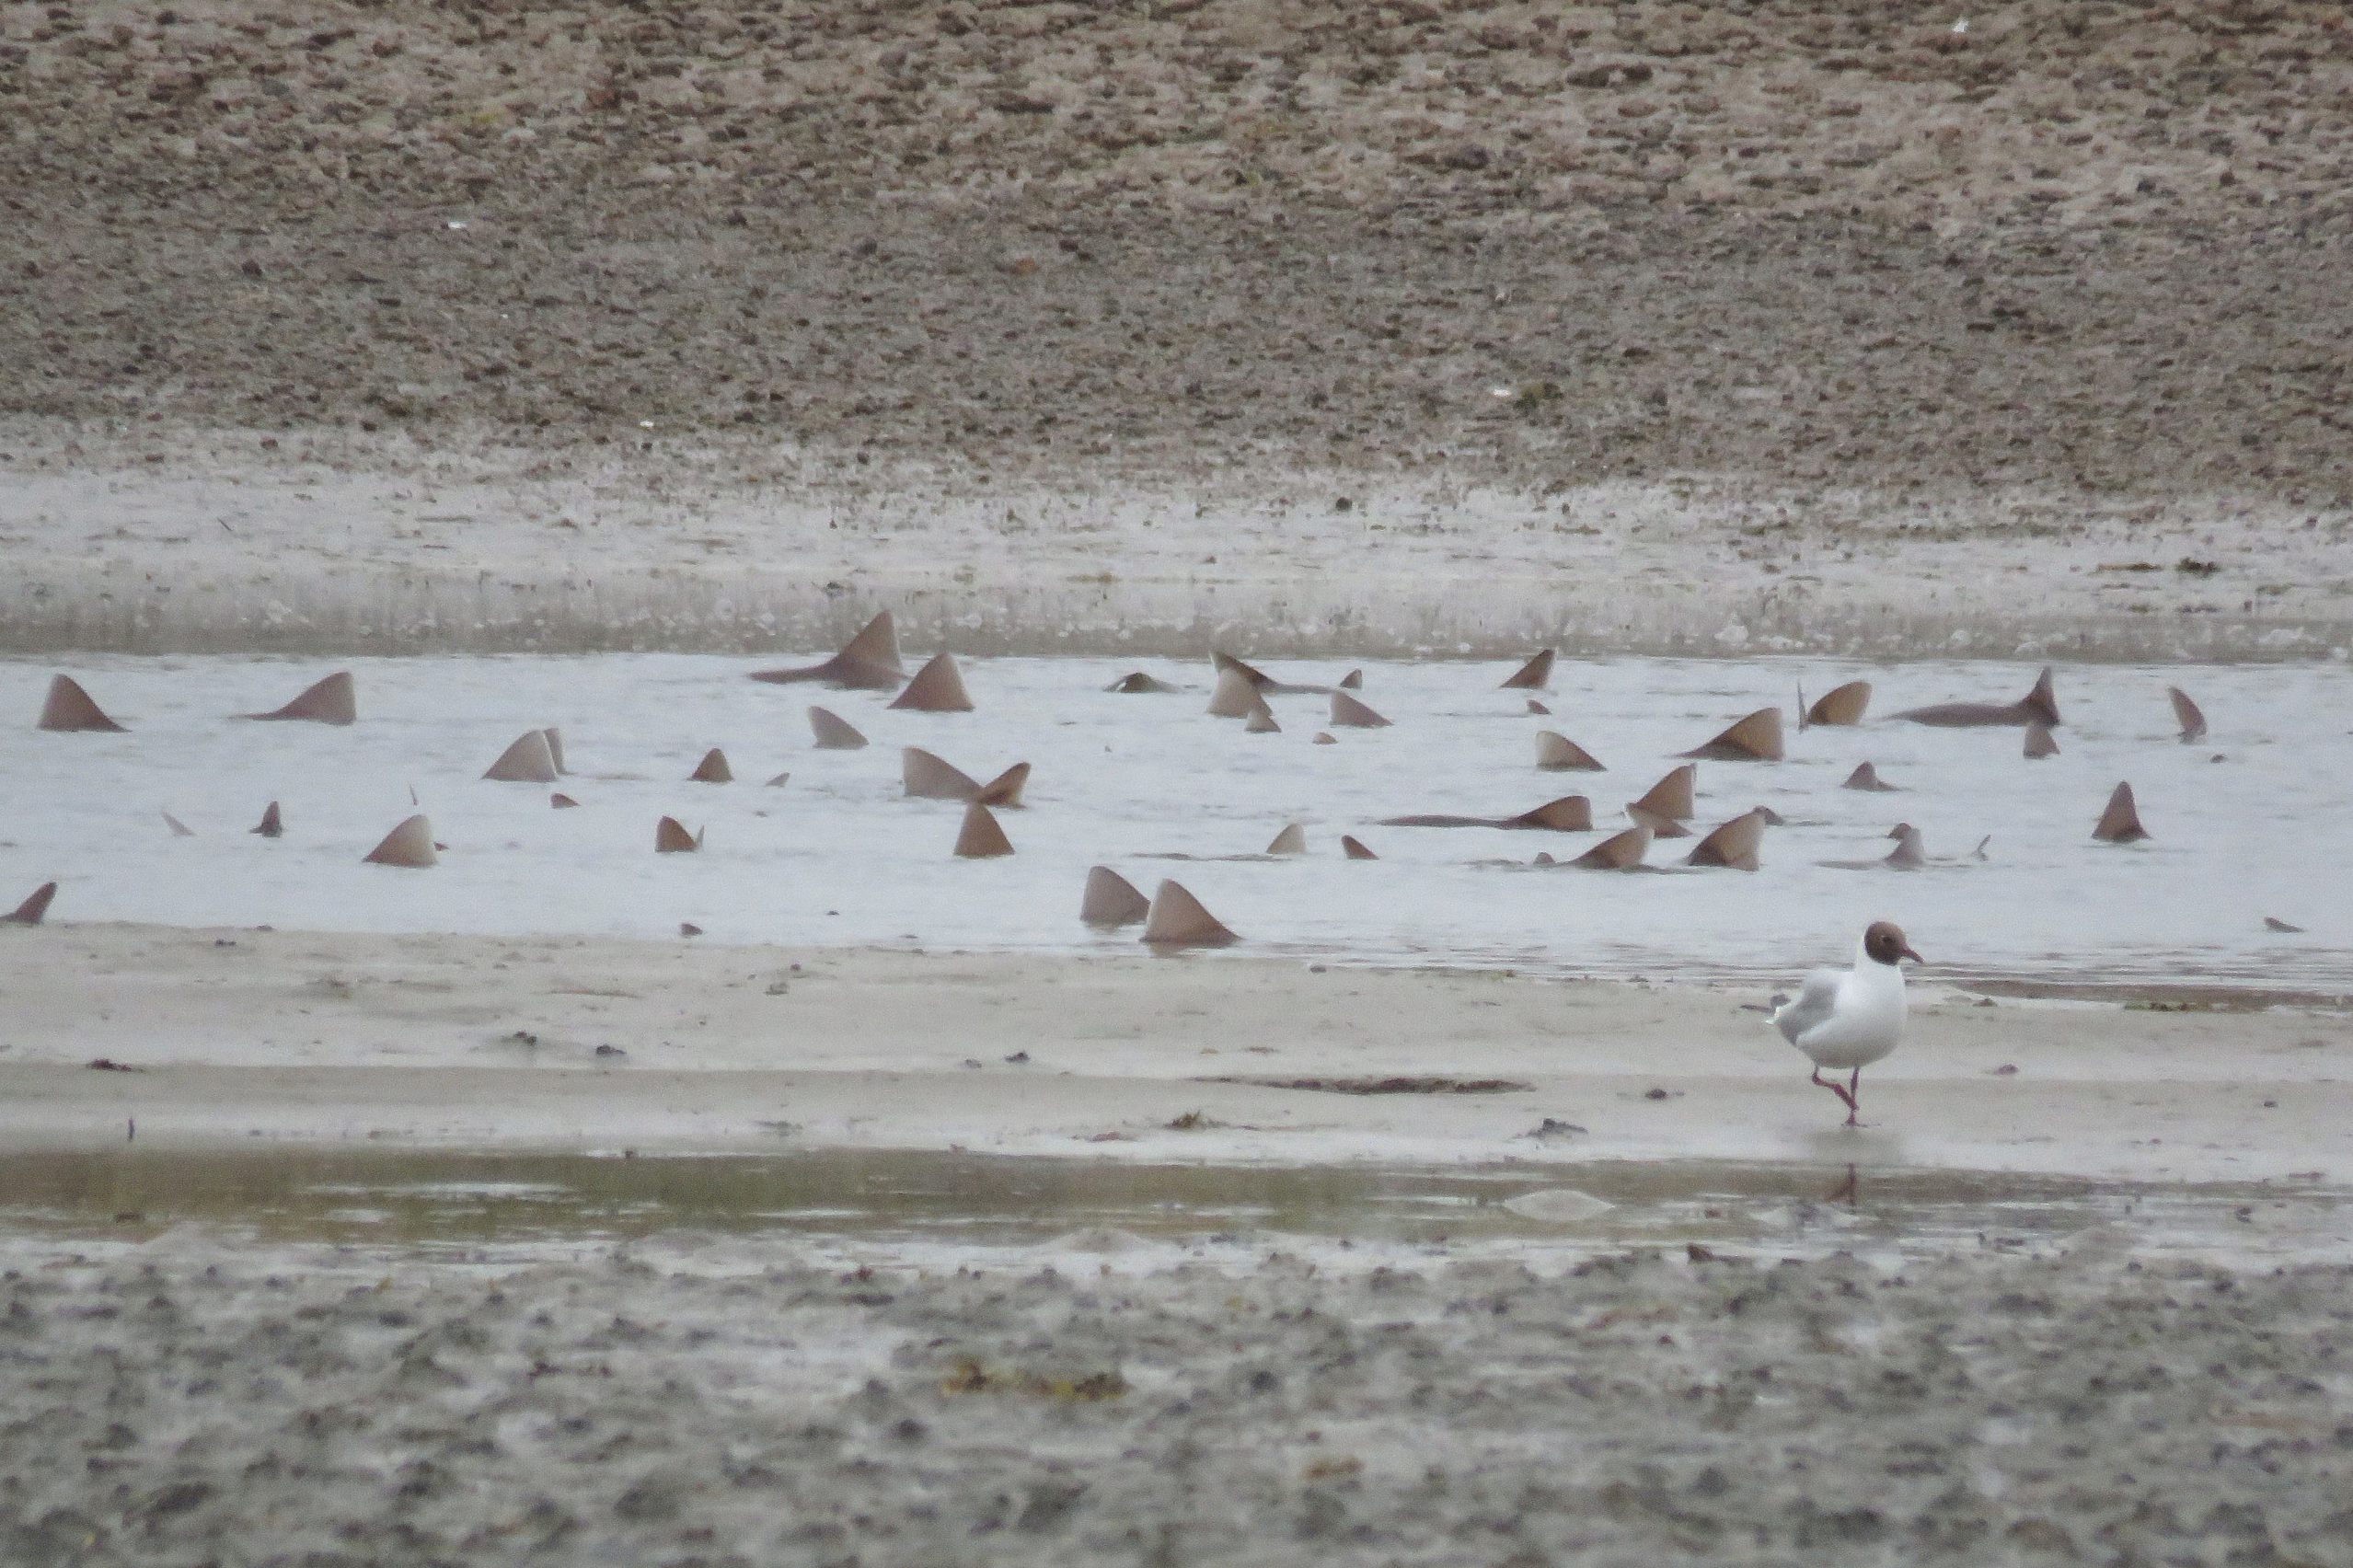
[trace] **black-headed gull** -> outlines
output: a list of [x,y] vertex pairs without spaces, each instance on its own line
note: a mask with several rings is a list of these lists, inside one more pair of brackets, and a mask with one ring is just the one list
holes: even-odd
[[[1833,1091],[1850,1109],[1846,1125],[1856,1125],[1861,1067],[1887,1056],[1900,1041],[1908,1010],[1900,959],[1924,962],[1909,945],[1900,927],[1885,920],[1873,922],[1862,936],[1851,970],[1819,969],[1808,974],[1796,999],[1776,997],[1771,1020],[1786,1040],[1805,1054],[1816,1065],[1811,1082]],[[1819,1076],[1823,1067],[1851,1072],[1845,1087]]]

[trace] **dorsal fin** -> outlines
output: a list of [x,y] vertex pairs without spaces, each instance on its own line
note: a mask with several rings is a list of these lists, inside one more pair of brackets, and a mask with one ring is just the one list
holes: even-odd
[[1225,946],[1239,940],[1237,935],[1216,919],[1189,891],[1172,880],[1161,881],[1152,900],[1141,940],[1158,946]]
[[837,686],[885,690],[896,689],[904,675],[892,614],[885,610],[879,613],[832,658],[815,666],[754,673],[752,679],[779,684],[802,681],[822,681]]
[[1247,681],[1254,689],[1275,684],[1272,677],[1242,661],[1228,654],[1212,651],[1213,666],[1220,675],[1229,673],[1237,674]]
[[1274,717],[1270,708],[1261,699],[1249,714],[1244,724],[1245,732],[1254,734],[1280,732],[1280,726]]
[[2046,666],[2040,672],[2035,685],[2027,696],[2020,700],[2019,708],[2032,717],[2037,717],[2047,726],[2055,728],[2062,724],[2056,700],[2052,667]]
[[1014,764],[995,778],[979,787],[975,797],[979,802],[992,807],[1018,809],[1023,807],[1022,793],[1032,771],[1032,765],[1026,762]]
[[816,749],[860,749],[869,744],[865,736],[848,722],[824,708],[813,706],[808,709],[808,716],[814,736]]
[[1567,864],[1583,869],[1629,870],[1641,865],[1654,836],[1652,829],[1637,824],[1598,843]]
[[1556,799],[1520,815],[1502,821],[1494,825],[1508,828],[1526,828],[1556,831],[1586,831],[1592,827],[1589,799],[1581,795],[1572,795]]
[[894,674],[900,673],[901,657],[892,614],[887,609],[877,613],[836,654],[836,660],[888,670]]
[[502,754],[481,778],[490,780],[553,783],[559,776],[545,731],[534,729],[524,732]]
[[789,770],[775,775],[766,779],[763,788],[779,788],[785,786],[789,781],[791,775]]
[[1375,853],[1353,836],[1342,836],[1341,844],[1345,859],[1352,860],[1371,860],[1379,859]]
[[974,707],[952,656],[942,651],[925,664],[888,707],[893,709],[934,712],[961,712],[973,710]]
[[902,751],[903,792],[908,797],[971,801],[981,792],[978,782],[936,755],[921,748],[905,747]]
[[2039,759],[2058,755],[2060,749],[2047,726],[2038,721],[2029,722],[2025,730],[2023,744],[2023,755],[2029,759]]
[[363,859],[363,862],[413,869],[428,868],[437,864],[437,856],[430,823],[423,814],[415,814],[402,821]]
[[1919,829],[1909,823],[1899,823],[1886,836],[1897,840],[1897,847],[1884,858],[1884,863],[1897,870],[1920,870],[1927,865],[1923,836]]
[[991,858],[1011,855],[1015,850],[994,815],[986,805],[975,801],[967,804],[953,851],[956,856],[963,858]]
[[1333,745],[1338,744],[1335,737],[1325,732],[1317,732],[1310,744],[1317,745]]
[[722,749],[714,747],[708,751],[690,776],[688,781],[717,783],[733,782],[733,776]]
[[1782,710],[1777,707],[1762,709],[1745,717],[1702,745],[1679,755],[1717,760],[1782,760],[1784,754]]
[[1107,692],[1125,694],[1154,694],[1171,693],[1181,689],[1173,684],[1160,680],[1143,671],[1136,671],[1125,674],[1104,688]]
[[1233,670],[1220,670],[1207,709],[1209,715],[1223,718],[1248,718],[1266,708],[1257,686],[1243,673]]
[[1335,690],[1330,697],[1331,711],[1330,721],[1333,726],[1368,728],[1388,727],[1391,722],[1357,698],[1344,691]]
[[194,833],[168,811],[161,813],[162,817],[174,836],[193,836]]
[[697,852],[702,845],[700,836],[689,833],[676,819],[665,815],[658,821],[655,840],[656,853]]
[[1308,846],[1302,824],[1291,824],[1285,826],[1267,846],[1264,853],[1271,856],[1297,856],[1308,853]]
[[1879,778],[1873,763],[1867,761],[1859,765],[1842,783],[1841,788],[1853,790],[1874,792],[1899,792],[1897,787],[1887,784]]
[[1761,813],[1751,810],[1723,824],[1702,837],[1685,859],[1691,866],[1715,866],[1755,871],[1760,867],[1759,851],[1765,819]]
[[1558,732],[1547,730],[1537,732],[1537,767],[1546,770],[1601,771],[1605,768],[1590,753]]
[[346,671],[329,675],[312,685],[282,708],[272,711],[244,716],[257,721],[304,721],[348,726],[355,721],[356,712],[352,676]]
[[2133,791],[2128,782],[2121,782],[2116,787],[2093,832],[2094,839],[2113,843],[2132,843],[2151,836],[2139,820]]
[[1551,716],[1551,710],[1545,703],[1530,698],[1527,703],[1527,713],[1531,716]]
[[1628,808],[1630,813],[1636,808],[1673,822],[1688,821],[1694,813],[1695,765],[1686,764],[1670,771]]
[[1868,681],[1853,681],[1835,687],[1805,709],[1801,728],[1817,725],[1850,726],[1861,723],[1868,706],[1873,688]]
[[1108,867],[1095,866],[1088,873],[1080,913],[1083,923],[1112,927],[1136,923],[1148,918],[1150,902],[1132,884]]
[[57,732],[124,732],[126,728],[111,720],[76,681],[62,674],[53,676],[37,727],[40,730]]
[[550,805],[552,809],[577,809],[581,803],[567,794],[556,792],[550,795]]
[[1337,684],[1339,688],[1348,690],[1361,690],[1364,685],[1363,671],[1359,668],[1353,669]]
[[0,917],[0,922],[33,926],[40,924],[60,885],[52,881],[41,885],[10,913]]
[[1548,687],[1555,658],[1555,651],[1548,648],[1533,655],[1515,673],[1501,683],[1498,689],[1519,689],[1540,690]]
[[282,836],[283,831],[280,802],[273,800],[268,803],[258,825],[248,832],[252,834],[271,838]]
[[2198,706],[2179,687],[2168,687],[2168,692],[2181,732],[2180,739],[2185,744],[2195,742],[2205,736],[2208,727],[2206,719]]

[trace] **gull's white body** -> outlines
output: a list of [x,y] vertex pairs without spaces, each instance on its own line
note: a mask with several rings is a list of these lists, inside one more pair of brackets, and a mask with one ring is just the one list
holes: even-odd
[[1799,997],[1776,1008],[1771,1019],[1783,1036],[1820,1067],[1854,1070],[1886,1057],[1900,1043],[1907,1013],[1905,982],[1899,966],[1872,960],[1859,941],[1851,970],[1820,969],[1807,975]]

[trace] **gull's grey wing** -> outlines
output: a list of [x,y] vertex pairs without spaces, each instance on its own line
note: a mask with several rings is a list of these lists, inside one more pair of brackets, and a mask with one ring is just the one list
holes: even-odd
[[1794,1045],[1805,1032],[1828,1018],[1832,1012],[1841,975],[1837,970],[1820,969],[1808,974],[1797,1000],[1783,1005],[1774,1013],[1772,1020],[1788,1042]]

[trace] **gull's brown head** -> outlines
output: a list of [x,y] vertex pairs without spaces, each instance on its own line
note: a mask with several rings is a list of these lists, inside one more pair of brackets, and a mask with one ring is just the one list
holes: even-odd
[[1890,921],[1876,921],[1867,928],[1863,940],[1864,953],[1874,962],[1893,966],[1901,959],[1909,958],[1918,963],[1926,962],[1909,947],[1901,928]]

